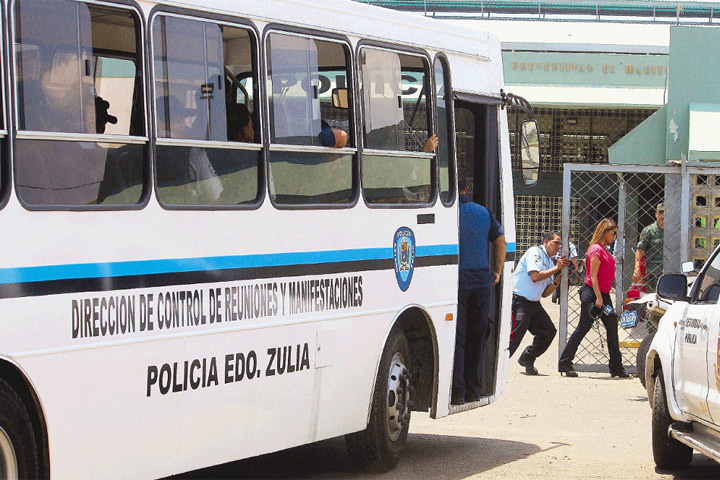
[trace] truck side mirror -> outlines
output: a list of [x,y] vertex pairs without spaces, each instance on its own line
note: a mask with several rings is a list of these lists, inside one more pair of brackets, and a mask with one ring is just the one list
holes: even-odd
[[657,295],[665,299],[676,301],[688,301],[687,290],[687,277],[683,274],[665,274],[660,277],[657,286]]
[[521,125],[520,151],[521,155],[521,165],[524,185],[528,186],[537,185],[540,171],[540,142],[538,125],[536,120],[524,120]]

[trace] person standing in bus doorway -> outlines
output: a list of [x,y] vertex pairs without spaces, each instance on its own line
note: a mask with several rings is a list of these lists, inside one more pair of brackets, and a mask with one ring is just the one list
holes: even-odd
[[[506,255],[506,243],[503,228],[492,213],[485,207],[471,201],[468,195],[469,187],[467,180],[462,176],[457,183],[460,191],[459,224],[459,282],[456,339],[451,403],[456,406],[481,399],[481,380],[484,364],[487,337],[489,332],[489,312],[492,286],[499,282]],[[488,242],[495,243],[494,258],[491,272],[488,256]]]
[[559,286],[561,270],[570,264],[570,260],[563,255],[554,263],[552,259],[560,250],[561,242],[560,236],[554,232],[547,232],[543,238],[543,244],[532,247],[528,249],[517,264],[514,274],[514,285],[512,305],[513,325],[509,349],[511,358],[519,346],[526,331],[530,331],[534,336],[532,344],[526,348],[518,359],[518,363],[525,368],[526,374],[531,375],[538,375],[538,371],[534,365],[535,360],[547,350],[555,336],[557,331],[549,316],[540,303],[541,298],[549,296]]
[[[655,216],[657,220],[642,230],[635,254],[635,264],[632,281],[635,284],[643,281],[647,289],[651,290],[655,290],[659,276],[663,274],[663,251],[664,229],[664,203],[659,203],[656,208]],[[645,270],[644,275],[642,271],[643,257]]]

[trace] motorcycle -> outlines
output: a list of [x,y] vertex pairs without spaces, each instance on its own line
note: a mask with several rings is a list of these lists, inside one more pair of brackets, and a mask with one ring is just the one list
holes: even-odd
[[645,385],[645,367],[647,354],[658,327],[660,319],[664,314],[670,304],[662,299],[658,297],[656,293],[646,293],[635,299],[628,299],[625,304],[621,318],[621,326],[628,327],[634,317],[635,322],[633,326],[637,332],[644,330],[644,335],[637,350],[636,359],[636,365],[638,377],[644,388]]

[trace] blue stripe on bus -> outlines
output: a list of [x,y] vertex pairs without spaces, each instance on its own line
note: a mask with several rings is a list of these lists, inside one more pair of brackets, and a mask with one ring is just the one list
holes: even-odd
[[[175,259],[77,264],[8,268],[0,269],[0,284],[5,284],[89,278],[101,278],[217,270],[247,268],[318,264],[370,260],[392,259],[392,248],[370,248],[363,249],[248,255]],[[416,257],[429,257],[443,255],[458,255],[458,244],[442,245],[418,246],[416,250]]]
[[516,243],[514,242],[509,242],[507,243],[506,252],[516,252]]

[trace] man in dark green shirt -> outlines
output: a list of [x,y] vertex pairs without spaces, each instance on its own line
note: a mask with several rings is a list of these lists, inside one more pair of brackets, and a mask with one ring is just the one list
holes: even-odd
[[[634,284],[643,281],[649,290],[655,290],[658,278],[663,274],[663,251],[664,229],[664,203],[657,204],[655,215],[656,221],[642,230],[635,255],[635,265],[632,279]],[[645,266],[645,273],[643,278],[641,266],[644,257]]]

